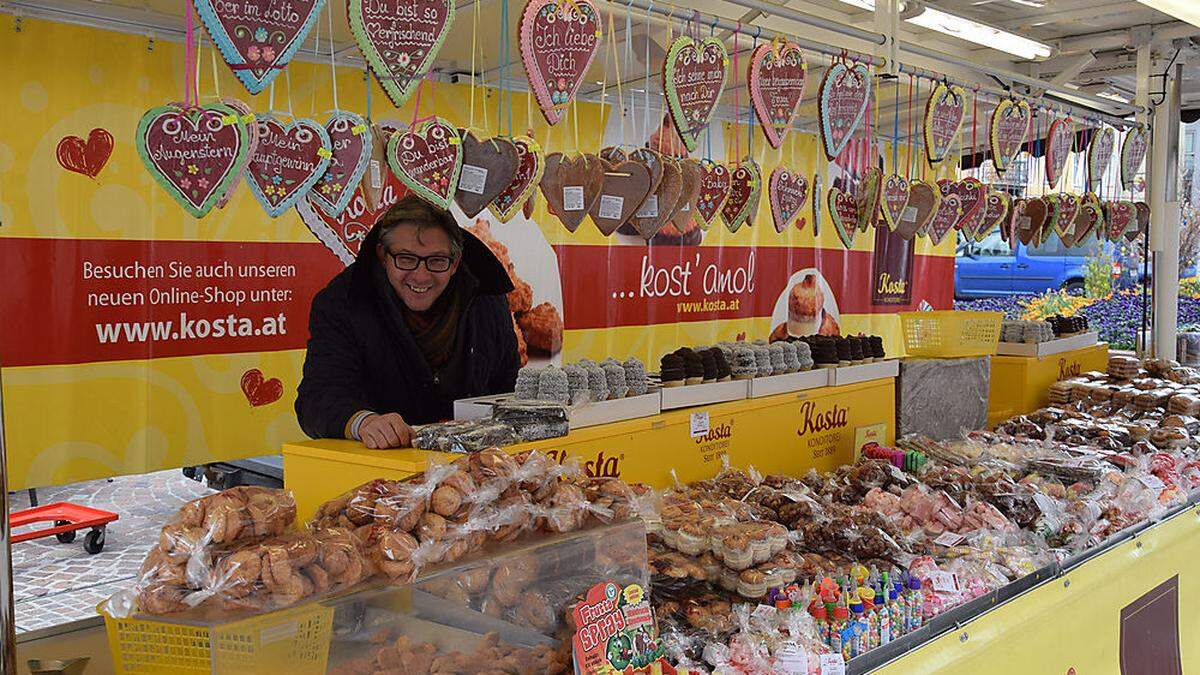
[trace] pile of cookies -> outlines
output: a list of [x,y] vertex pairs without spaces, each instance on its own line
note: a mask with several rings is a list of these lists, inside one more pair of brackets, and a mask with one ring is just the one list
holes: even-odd
[[597,363],[586,358],[560,368],[552,365],[540,368],[527,366],[519,370],[515,388],[515,395],[517,399],[554,402],[571,405],[589,402],[597,402],[647,394],[649,387],[645,365],[639,360],[632,357],[622,362],[609,358]]
[[869,336],[863,335],[843,337],[839,336],[809,335],[798,339],[798,344],[806,344],[810,347],[813,359],[817,367],[829,368],[870,363],[886,358],[881,336]]
[[1007,320],[1002,322],[1000,341],[1004,342],[1015,343],[1035,344],[1055,340],[1055,331],[1049,321],[1037,321]]
[[813,369],[813,359],[807,345],[801,342],[777,342],[768,344],[764,339],[753,342],[720,342],[713,346],[685,347],[663,356],[660,365],[660,376],[664,387],[750,379],[798,372]]
[[496,632],[485,634],[471,651],[445,650],[430,642],[415,642],[392,626],[378,629],[371,637],[369,645],[362,656],[356,656],[330,666],[329,675],[380,675],[388,673],[544,673],[550,675],[570,673],[572,669],[569,639],[554,645],[541,645],[533,647],[516,647],[502,643]]

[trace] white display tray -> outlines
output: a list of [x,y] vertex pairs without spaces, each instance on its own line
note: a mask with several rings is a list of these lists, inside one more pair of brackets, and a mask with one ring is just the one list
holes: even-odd
[[997,355],[1033,357],[1041,358],[1045,356],[1088,347],[1098,343],[1098,333],[1093,331],[1072,336],[1039,343],[1024,343],[1002,342],[997,343]]
[[879,362],[839,367],[833,370],[830,383],[834,386],[838,386],[878,379],[897,377],[899,372],[899,359],[888,359]]
[[[568,409],[569,425],[571,429],[577,429],[656,415],[661,412],[661,397],[657,389],[651,388],[647,394],[600,402],[591,402],[573,406]],[[512,398],[513,394],[502,394],[458,400],[454,403],[455,420],[467,420],[491,417],[493,407],[496,403]]]
[[744,399],[748,397],[751,380],[730,380],[732,381],[661,388],[661,410],[666,410],[698,406]]
[[756,377],[750,381],[749,398],[756,398],[828,386],[832,383],[832,375],[833,369],[814,369],[808,371],[763,377]]

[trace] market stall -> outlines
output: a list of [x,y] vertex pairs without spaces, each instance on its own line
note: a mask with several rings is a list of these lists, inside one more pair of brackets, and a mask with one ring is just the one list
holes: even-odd
[[1061,351],[1052,351],[1053,347],[1039,352],[1035,344],[1031,354],[1004,353],[1002,343],[1000,355],[992,357],[988,412],[988,424],[992,426],[1015,415],[1028,413],[1050,403],[1049,388],[1052,383],[1092,371],[1103,370],[1107,365],[1109,349],[1106,344],[1096,342],[1095,334],[1087,334],[1081,337],[1090,338],[1090,343]]

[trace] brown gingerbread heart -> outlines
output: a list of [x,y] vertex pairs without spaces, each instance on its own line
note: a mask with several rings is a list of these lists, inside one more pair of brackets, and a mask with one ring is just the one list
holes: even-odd
[[1040,241],[1042,231],[1046,227],[1049,214],[1049,207],[1041,197],[1028,199],[1023,214],[1023,218],[1016,223],[1019,241],[1027,246],[1036,241]]
[[1126,231],[1125,236],[1128,241],[1134,241],[1139,235],[1147,233],[1150,219],[1150,208],[1146,202],[1142,201],[1134,202],[1136,214],[1137,227]]
[[695,203],[700,193],[703,172],[698,161],[691,158],[685,158],[677,161],[681,172],[681,193],[675,209],[669,221],[681,232],[690,228],[695,216]]
[[519,164],[518,150],[510,140],[498,137],[479,140],[472,131],[464,129],[460,131],[463,159],[454,200],[468,217],[473,218],[484,210],[513,181]]
[[[650,191],[647,196],[654,194],[663,178],[663,154],[649,148],[636,148],[627,152],[623,151],[610,153],[613,159],[608,160],[611,167],[626,161],[632,161],[644,164],[649,172],[650,178]],[[640,231],[630,222],[625,222],[618,231],[622,234],[631,235],[641,235]],[[625,157],[620,157],[623,152]],[[642,205],[638,205],[639,210]]]
[[540,185],[541,191],[546,200],[548,209],[571,232],[575,232],[599,197],[604,183],[604,175],[607,164],[594,154],[581,154],[570,158],[560,153],[553,153],[546,158],[546,165]]
[[595,225],[605,236],[609,236],[630,219],[650,193],[650,171],[644,163],[630,160],[616,165],[604,172],[602,188],[589,213]]
[[674,212],[682,191],[682,173],[676,160],[665,155],[660,157],[662,169],[662,178],[655,190],[649,194],[643,203],[628,221],[644,239],[649,240],[663,227]]
[[938,187],[926,181],[915,179],[909,184],[909,195],[907,204],[899,216],[895,232],[902,239],[910,241],[915,238],[916,234],[926,227],[940,205],[942,197]]

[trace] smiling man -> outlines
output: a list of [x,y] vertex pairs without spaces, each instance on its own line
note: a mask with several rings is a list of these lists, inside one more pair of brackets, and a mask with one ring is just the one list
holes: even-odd
[[456,224],[452,215],[410,195],[388,209],[362,243],[357,259],[313,298],[310,319],[310,338],[295,408],[301,428],[312,438],[352,438],[371,448],[405,447],[411,443],[412,426],[451,418],[454,399],[512,391],[519,366],[517,342],[505,294],[514,288],[505,269],[484,244]]

